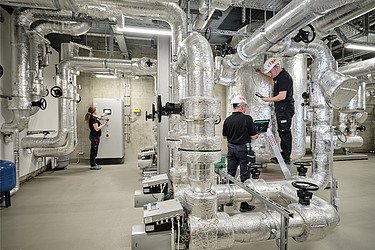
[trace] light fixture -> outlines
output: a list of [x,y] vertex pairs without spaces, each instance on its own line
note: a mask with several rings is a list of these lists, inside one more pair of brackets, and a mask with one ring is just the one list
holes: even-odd
[[101,74],[95,74],[96,78],[117,78],[117,76],[115,75]]
[[375,51],[375,44],[361,43],[346,43],[345,42],[344,47],[348,49],[358,50]]
[[148,28],[142,27],[126,26],[124,27],[117,27],[117,31],[119,32],[132,33],[155,35],[160,35],[171,36],[172,34],[171,30],[163,29]]

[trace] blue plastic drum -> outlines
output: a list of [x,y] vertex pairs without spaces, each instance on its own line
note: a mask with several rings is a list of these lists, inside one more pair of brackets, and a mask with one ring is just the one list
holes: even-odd
[[7,192],[13,189],[16,185],[16,167],[14,163],[9,161],[4,160],[0,160],[0,192],[2,193]]

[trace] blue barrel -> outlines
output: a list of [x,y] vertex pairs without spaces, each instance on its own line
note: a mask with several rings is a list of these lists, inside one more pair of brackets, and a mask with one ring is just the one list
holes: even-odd
[[4,160],[0,160],[0,191],[1,193],[10,191],[11,190],[16,186],[16,167],[14,163],[9,161]]

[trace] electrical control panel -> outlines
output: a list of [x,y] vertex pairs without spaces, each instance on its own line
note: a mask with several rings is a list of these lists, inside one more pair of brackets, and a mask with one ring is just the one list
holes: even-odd
[[172,223],[176,223],[178,218],[182,218],[184,212],[182,207],[179,201],[175,199],[164,201],[158,202],[154,202],[147,204],[144,208],[144,217],[145,231],[148,232],[161,231],[170,230],[172,227]]
[[142,182],[143,192],[144,194],[155,193],[167,193],[169,184],[170,183],[168,178],[167,174],[159,174],[161,175],[150,176],[145,178]]

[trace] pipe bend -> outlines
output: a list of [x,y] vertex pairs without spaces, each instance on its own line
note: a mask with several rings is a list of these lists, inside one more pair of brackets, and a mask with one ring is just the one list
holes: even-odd
[[67,138],[68,133],[67,130],[63,130],[58,132],[56,136],[47,138],[28,136],[24,137],[21,141],[21,147],[24,148],[39,148],[60,147],[64,145],[65,145]]

